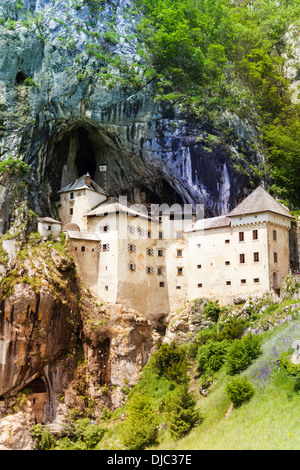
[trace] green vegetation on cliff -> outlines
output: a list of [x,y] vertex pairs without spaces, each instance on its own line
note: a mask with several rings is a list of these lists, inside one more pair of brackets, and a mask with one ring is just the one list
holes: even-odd
[[138,0],[137,2],[144,16],[139,27],[140,37],[145,45],[144,55],[156,72],[158,98],[170,100],[175,103],[185,106],[201,118],[212,119],[216,124],[218,116],[225,111],[231,111],[253,122],[262,134],[262,145],[268,158],[271,190],[297,210],[300,206],[299,190],[300,140],[300,124],[299,105],[291,102],[289,82],[284,75],[284,63],[283,54],[291,54],[284,36],[290,26],[299,26],[300,2],[292,0],[279,1],[271,0],[257,0],[253,2],[244,2],[225,0]]

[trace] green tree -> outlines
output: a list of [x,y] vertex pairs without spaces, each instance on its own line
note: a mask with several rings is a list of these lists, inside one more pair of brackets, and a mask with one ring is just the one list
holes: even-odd
[[186,384],[176,388],[173,392],[172,392],[166,396],[165,403],[165,408],[167,412],[167,419],[169,424],[169,428],[171,432],[176,438],[180,438],[189,433],[192,428],[197,424],[200,424],[202,418],[199,410],[196,409],[196,401],[193,395],[190,393]]
[[167,379],[176,383],[183,383],[188,381],[187,368],[186,351],[180,347],[173,342],[170,344],[166,343],[162,345],[155,354],[153,364],[154,369],[160,374],[166,377]]
[[229,345],[230,343],[226,340],[219,342],[209,340],[206,344],[199,347],[197,354],[198,369],[201,374],[212,375],[219,370],[224,363]]
[[251,335],[253,334],[249,334],[241,339],[235,339],[228,349],[227,354],[225,360],[225,364],[226,370],[229,375],[234,375],[239,373],[247,368],[261,353],[261,339],[257,336]]
[[123,435],[123,440],[124,444],[128,450],[142,450],[151,445],[155,445],[157,441],[157,431],[158,425],[156,417],[153,412],[151,401],[147,397],[137,394],[132,397],[127,409],[128,416],[124,422]]

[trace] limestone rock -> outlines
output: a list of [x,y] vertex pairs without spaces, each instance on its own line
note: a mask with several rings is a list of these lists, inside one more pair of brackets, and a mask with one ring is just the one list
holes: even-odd
[[34,450],[34,443],[30,433],[30,427],[34,425],[34,418],[32,414],[28,412],[21,411],[15,414],[11,415],[4,418],[0,419],[0,450]]
[[[0,25],[0,48],[3,53],[0,58],[0,122],[4,122],[0,137],[0,151],[2,160],[9,155],[21,158],[30,164],[28,199],[37,215],[55,215],[50,202],[57,201],[57,190],[88,171],[98,184],[103,185],[103,176],[99,171],[99,164],[107,163],[107,191],[113,195],[125,194],[134,202],[140,202],[145,198],[149,200],[205,204],[209,215],[223,213],[233,207],[249,186],[250,179],[258,183],[257,177],[252,174],[251,165],[258,165],[265,159],[257,148],[259,139],[254,125],[228,113],[223,115],[221,127],[234,129],[234,142],[224,143],[219,130],[211,124],[200,120],[170,103],[156,102],[154,83],[143,75],[144,63],[138,52],[139,45],[134,34],[137,20],[130,12],[133,5],[132,0],[107,0],[95,14],[91,2],[55,1],[24,1],[24,10],[17,9],[14,1],[3,0],[0,4],[5,25]],[[13,198],[5,183],[0,189],[0,198],[5,202],[1,209],[0,231],[9,228]],[[118,25],[118,39],[113,41],[106,40],[113,34],[112,23]],[[130,70],[134,62],[137,85],[126,69]],[[114,65],[108,60],[108,56],[115,58]],[[123,71],[115,65],[118,61]],[[92,35],[93,48],[89,40]],[[245,168],[251,176],[245,175]],[[243,171],[236,170],[242,165]]]

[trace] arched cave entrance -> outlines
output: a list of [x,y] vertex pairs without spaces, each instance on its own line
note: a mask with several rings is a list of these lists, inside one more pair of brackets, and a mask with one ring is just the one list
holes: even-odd
[[18,86],[23,85],[25,84],[25,80],[28,78],[24,72],[23,71],[19,71],[16,76],[15,80],[15,84]]
[[22,392],[26,392],[29,402],[30,400],[33,413],[34,414],[36,423],[44,423],[46,419],[45,409],[47,400],[47,388],[45,382],[40,378],[38,377],[26,385]]
[[78,148],[76,154],[75,163],[78,172],[78,176],[85,175],[83,174],[89,173],[92,179],[96,178],[95,177],[96,169],[96,162],[95,153],[92,142],[89,140],[88,131],[80,126],[77,131],[78,139]]
[[[48,166],[46,171],[52,188],[52,197],[54,202],[59,200],[58,191],[63,187],[73,182],[82,175],[89,173],[94,181],[101,187],[107,191],[109,195],[117,197],[120,195],[127,196],[129,203],[184,204],[184,202],[178,191],[167,181],[167,177],[159,173],[148,172],[145,163],[129,149],[117,134],[111,134],[107,131],[97,128],[89,122],[82,121],[61,132],[49,146]],[[104,163],[108,171],[103,172],[99,169]]]

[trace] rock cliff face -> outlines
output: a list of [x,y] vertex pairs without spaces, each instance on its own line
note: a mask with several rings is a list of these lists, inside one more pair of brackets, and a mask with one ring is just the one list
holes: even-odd
[[[7,240],[2,242],[9,255],[2,265],[1,278],[0,333],[0,417],[21,411],[31,415],[31,421],[59,423],[65,420],[67,412],[83,413],[93,404],[93,416],[101,416],[103,405],[114,409],[122,404],[126,396],[124,391],[135,384],[143,366],[147,363],[157,335],[148,320],[141,314],[131,309],[126,309],[119,305],[100,304],[85,288],[77,277],[73,261],[62,242],[46,242],[31,236],[28,241]],[[17,424],[12,419],[12,425],[18,428]],[[0,445],[6,445],[4,441],[0,440]]]
[[[23,158],[30,166],[31,180],[35,183],[31,193],[33,208],[40,214],[51,214],[51,200],[55,200],[59,189],[88,170],[97,184],[104,185],[103,174],[99,172],[99,164],[107,163],[106,185],[112,195],[127,194],[132,201],[148,199],[154,202],[166,202],[205,203],[209,215],[217,215],[230,209],[250,186],[251,170],[248,163],[259,165],[263,160],[263,156],[258,149],[259,135],[253,126],[234,115],[224,115],[219,128],[190,116],[178,107],[155,101],[154,82],[147,78],[143,61],[138,52],[139,45],[134,35],[136,18],[131,14],[132,2],[128,0],[99,2],[77,1],[30,1],[16,2],[1,0],[0,5],[0,47],[3,52],[0,59],[0,153],[2,159],[10,155]],[[2,215],[2,231],[8,226],[8,209]],[[1,199],[8,201],[10,195],[4,186]],[[221,129],[229,135],[227,145]]]

